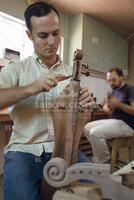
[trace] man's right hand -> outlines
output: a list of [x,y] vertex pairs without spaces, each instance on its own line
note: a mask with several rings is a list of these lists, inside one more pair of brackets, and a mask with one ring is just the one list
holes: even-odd
[[106,104],[103,106],[103,110],[110,115],[111,115],[113,111],[114,110],[110,108],[108,104]]
[[51,88],[55,87],[58,83],[60,80],[60,78],[64,80],[64,77],[66,76],[59,74],[47,74],[49,75],[45,75],[41,77],[37,80],[32,83],[31,85],[34,91],[34,93],[39,93],[45,91],[47,92],[51,90]]
[[0,88],[0,109],[6,108],[13,105],[22,100],[30,96],[35,95],[39,93],[44,91],[48,92],[49,90],[57,85],[59,81],[63,80],[63,76],[65,80],[66,78],[66,76],[65,75],[57,74],[48,74],[47,76],[45,75],[39,78],[39,79],[28,85],[18,87],[10,88]]

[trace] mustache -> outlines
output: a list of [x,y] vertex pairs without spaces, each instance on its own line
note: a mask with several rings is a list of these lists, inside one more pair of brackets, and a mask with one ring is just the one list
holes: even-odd
[[117,89],[119,87],[116,85],[111,85],[112,90],[113,89]]

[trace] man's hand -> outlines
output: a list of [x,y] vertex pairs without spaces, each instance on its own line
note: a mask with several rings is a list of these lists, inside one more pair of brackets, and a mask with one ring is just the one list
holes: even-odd
[[104,104],[103,108],[103,112],[104,110],[107,114],[111,115],[113,111],[112,107],[111,109],[110,106],[108,104]]
[[93,108],[91,107],[95,104],[94,99],[95,98],[91,97],[91,94],[87,88],[81,88],[80,93],[79,103],[82,107],[87,108]]
[[33,83],[33,88],[35,89],[36,93],[43,92],[41,91],[45,91],[47,92],[51,90],[51,88],[55,87],[58,83],[60,81],[65,79],[67,78],[63,75],[59,74],[47,74],[49,75],[45,75],[41,77]]
[[120,101],[115,97],[111,96],[108,101],[108,106],[113,109],[118,108],[120,104]]
[[108,102],[108,106],[114,110],[116,108],[117,108],[131,115],[134,115],[134,100],[133,103],[132,101],[130,105],[124,104],[126,103],[121,102],[115,97],[111,97]]

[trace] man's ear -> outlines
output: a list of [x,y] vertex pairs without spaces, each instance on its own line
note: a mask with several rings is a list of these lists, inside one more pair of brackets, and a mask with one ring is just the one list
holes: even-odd
[[33,40],[33,39],[31,31],[27,30],[26,29],[26,33],[28,37],[32,42]]

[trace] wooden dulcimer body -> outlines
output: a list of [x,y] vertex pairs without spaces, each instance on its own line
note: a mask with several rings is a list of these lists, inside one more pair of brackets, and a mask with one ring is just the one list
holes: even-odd
[[79,104],[80,88],[81,66],[81,62],[83,55],[82,50],[76,50],[74,54],[73,75],[71,80],[69,86],[65,88],[63,92],[61,94],[56,103],[56,107],[54,107],[53,112],[54,129],[55,133],[55,144],[54,148],[53,157],[59,157],[64,158],[66,162],[70,165],[76,162],[77,162],[77,156],[79,141],[83,131],[84,126],[90,119],[90,113],[88,109],[83,109]]

